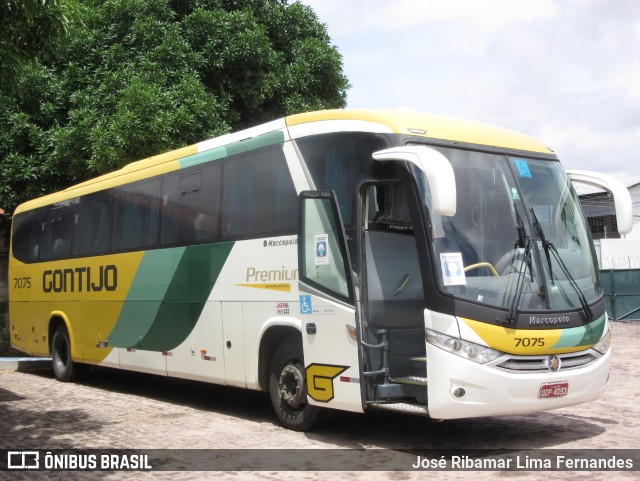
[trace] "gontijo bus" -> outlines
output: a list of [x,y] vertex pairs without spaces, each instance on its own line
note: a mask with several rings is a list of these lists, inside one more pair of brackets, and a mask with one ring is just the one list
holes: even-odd
[[593,245],[571,179],[603,186],[614,194],[619,231],[631,230],[631,204],[628,191],[616,180],[588,172],[566,172],[552,151],[527,136],[477,123],[406,112],[334,110],[295,115],[130,164],[120,170],[21,205],[14,213],[10,259],[10,324],[12,346],[33,355],[51,355],[56,378],[71,382],[85,365],[99,365],[268,391],[279,422],[292,429],[307,430],[331,408],[358,412],[385,409],[445,419],[533,412],[594,400],[605,389],[610,361],[610,335]]

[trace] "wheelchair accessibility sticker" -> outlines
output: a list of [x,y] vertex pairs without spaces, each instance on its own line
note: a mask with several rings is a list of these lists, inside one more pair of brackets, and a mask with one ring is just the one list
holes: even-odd
[[337,315],[338,311],[335,306],[313,306],[312,299],[310,295],[299,295],[300,303],[300,314],[307,315],[329,315],[333,316]]
[[300,300],[300,313],[303,314],[312,314],[313,312],[312,302],[311,295],[301,295],[299,296]]
[[519,175],[522,177],[528,178],[532,178],[532,174],[527,161],[525,159],[521,159],[517,158],[519,159],[514,159],[515,164],[518,170]]

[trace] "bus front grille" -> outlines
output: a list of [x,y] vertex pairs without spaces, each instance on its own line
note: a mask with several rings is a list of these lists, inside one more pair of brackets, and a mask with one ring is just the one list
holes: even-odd
[[550,358],[553,356],[533,356],[511,357],[506,359],[502,358],[501,362],[495,366],[498,368],[513,372],[526,372],[531,373],[540,372],[559,371],[580,368],[588,365],[595,361],[598,357],[592,352],[582,353],[559,354],[554,356],[560,360],[558,368],[553,370],[550,366]]

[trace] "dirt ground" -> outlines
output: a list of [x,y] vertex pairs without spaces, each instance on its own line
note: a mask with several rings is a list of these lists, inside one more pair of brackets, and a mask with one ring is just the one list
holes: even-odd
[[[265,458],[260,471],[102,472],[0,472],[0,479],[113,479],[178,480],[184,479],[249,480],[350,480],[485,479],[566,479],[595,480],[638,479],[638,471],[579,471],[575,472],[491,471],[378,471],[392,465],[384,460],[401,456],[410,464],[416,459],[412,450],[446,449],[455,452],[474,449],[497,449],[525,455],[528,449],[637,449],[640,445],[640,358],[637,353],[640,342],[640,322],[632,323],[614,323],[612,327],[614,355],[609,387],[602,399],[589,404],[529,415],[437,422],[422,418],[391,414],[367,414],[335,413],[322,428],[310,433],[301,433],[285,430],[277,424],[266,394],[237,389],[114,370],[96,369],[88,379],[78,384],[58,383],[49,369],[33,372],[0,371],[0,449],[10,450],[19,449],[198,449],[230,451],[202,451],[203,455],[219,456],[223,466],[246,463],[253,467],[257,456]],[[329,466],[351,466],[347,471],[299,471],[311,455]],[[352,449],[379,449],[374,457]],[[224,456],[234,457],[224,463]]]

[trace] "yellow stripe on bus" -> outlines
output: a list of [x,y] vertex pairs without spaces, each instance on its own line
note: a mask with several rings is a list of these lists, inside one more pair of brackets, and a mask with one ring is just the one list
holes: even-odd
[[548,154],[554,154],[546,145],[531,137],[517,132],[481,123],[444,116],[440,116],[408,111],[362,110],[352,110],[330,110],[298,114],[287,117],[286,122],[288,126],[292,126],[307,123],[337,120],[366,121],[380,124],[390,129],[395,133],[411,135],[442,140],[446,140]]
[[552,347],[559,343],[558,342],[563,333],[563,329],[545,329],[541,330],[517,329],[513,329],[505,327],[472,320],[470,319],[459,317],[459,319],[475,332],[478,336],[492,348],[504,352],[519,355],[539,355],[565,353],[576,352],[584,349],[584,346],[565,346],[556,348]]

